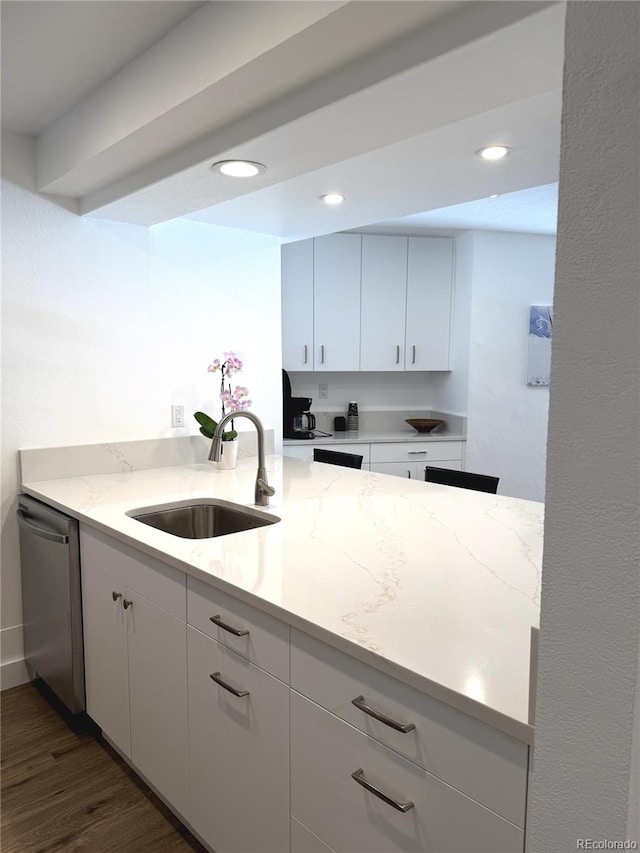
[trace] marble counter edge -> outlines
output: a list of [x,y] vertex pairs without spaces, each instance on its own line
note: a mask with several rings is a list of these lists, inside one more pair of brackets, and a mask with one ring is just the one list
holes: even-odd
[[387,432],[381,433],[363,431],[353,435],[347,432],[325,436],[320,436],[310,439],[301,439],[283,438],[283,446],[312,446],[320,444],[346,443],[350,444],[367,443],[391,443],[444,442],[466,442],[466,435],[450,433],[445,433],[433,435],[428,433],[420,434],[416,433],[412,434]]
[[293,628],[297,629],[378,670],[393,678],[462,712],[521,742],[532,745],[534,741],[534,728],[495,709],[402,666],[297,614],[270,602],[209,572],[203,570],[166,552],[68,506],[50,497],[28,483],[19,485],[22,492],[38,499],[85,524],[188,575],[206,583],[278,619]]

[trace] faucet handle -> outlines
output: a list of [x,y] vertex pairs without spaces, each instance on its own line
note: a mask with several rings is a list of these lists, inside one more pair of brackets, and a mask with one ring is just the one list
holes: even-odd
[[270,485],[266,480],[262,478],[257,478],[257,484],[261,493],[272,497],[275,493],[275,488]]

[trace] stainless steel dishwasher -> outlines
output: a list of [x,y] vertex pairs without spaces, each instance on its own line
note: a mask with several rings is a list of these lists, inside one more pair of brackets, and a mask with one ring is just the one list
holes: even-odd
[[20,546],[25,658],[35,674],[45,682],[71,712],[75,713],[85,710],[84,658],[83,648],[79,536],[78,521],[28,496],[19,495],[17,514],[20,529]]

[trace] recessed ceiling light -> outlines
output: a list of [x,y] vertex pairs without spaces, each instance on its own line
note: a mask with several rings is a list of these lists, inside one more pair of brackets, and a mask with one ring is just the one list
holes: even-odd
[[511,149],[507,146],[500,144],[495,144],[487,146],[476,151],[476,154],[483,159],[490,161],[497,161],[502,159],[511,153]]
[[227,176],[236,177],[252,177],[266,172],[266,167],[256,162],[243,160],[225,160],[214,163],[210,168]]
[[337,205],[341,204],[345,201],[345,197],[341,194],[337,193],[329,193],[320,196],[319,198],[327,205]]

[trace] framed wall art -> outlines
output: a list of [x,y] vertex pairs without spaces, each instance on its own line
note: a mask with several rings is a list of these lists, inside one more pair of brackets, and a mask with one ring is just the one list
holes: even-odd
[[553,322],[553,306],[544,306],[534,305],[530,307],[529,330],[529,340],[527,382],[527,386],[548,386],[550,382],[551,346]]

